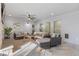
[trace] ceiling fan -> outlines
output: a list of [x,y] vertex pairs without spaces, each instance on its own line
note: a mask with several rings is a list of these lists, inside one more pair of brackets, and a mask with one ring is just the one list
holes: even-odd
[[28,14],[27,17],[29,21],[34,21],[32,20],[36,19],[35,15]]

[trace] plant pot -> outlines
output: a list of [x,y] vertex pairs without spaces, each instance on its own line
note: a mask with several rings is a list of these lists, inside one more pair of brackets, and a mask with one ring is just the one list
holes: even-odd
[[3,38],[5,39],[9,39],[11,38],[7,36],[5,37]]

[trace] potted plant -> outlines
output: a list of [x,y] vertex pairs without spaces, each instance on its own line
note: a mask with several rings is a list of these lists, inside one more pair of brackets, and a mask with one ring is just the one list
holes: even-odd
[[8,27],[4,28],[4,34],[6,39],[9,39],[10,37],[10,33],[11,35],[12,28]]

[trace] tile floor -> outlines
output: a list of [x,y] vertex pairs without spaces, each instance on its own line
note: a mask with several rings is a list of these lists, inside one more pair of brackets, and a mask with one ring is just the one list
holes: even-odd
[[64,42],[64,44],[63,42],[60,46],[54,47],[50,48],[52,49],[47,49],[48,51],[52,53],[53,56],[79,56],[79,46],[77,45],[72,44]]
[[[49,49],[43,50],[38,52],[37,49],[39,48],[38,44],[37,47],[35,48],[27,55],[25,56],[79,56],[79,46],[77,45],[72,44],[65,42],[64,41],[61,45],[54,47],[53,47]],[[26,50],[25,52],[27,52]],[[34,42],[33,41],[33,43],[34,43]]]

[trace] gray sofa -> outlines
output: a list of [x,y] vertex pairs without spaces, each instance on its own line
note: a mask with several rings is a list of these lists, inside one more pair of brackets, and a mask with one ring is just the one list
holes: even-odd
[[[40,47],[45,48],[43,49],[48,49],[52,47],[57,46],[61,44],[62,38],[60,37],[51,37],[53,38],[48,38],[46,39],[47,38],[42,39],[40,43]],[[44,41],[45,40],[45,43]],[[43,42],[42,43],[42,41],[43,41]]]
[[60,37],[54,37],[50,39],[50,46],[53,47],[61,44],[62,38]]

